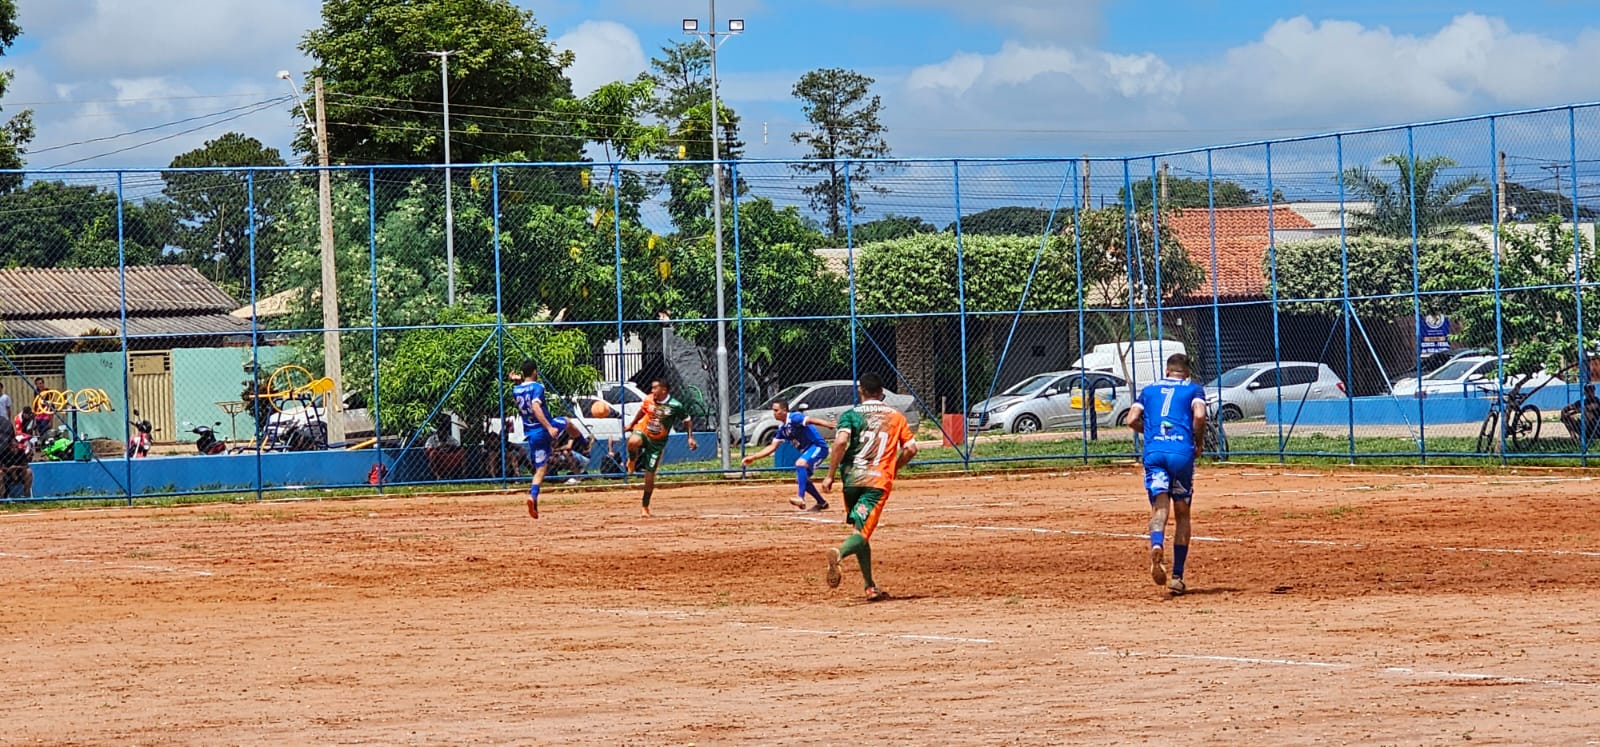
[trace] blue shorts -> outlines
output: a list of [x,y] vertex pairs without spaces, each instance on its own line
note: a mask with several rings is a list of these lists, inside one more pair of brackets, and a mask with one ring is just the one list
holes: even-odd
[[817,445],[813,445],[801,451],[799,459],[803,460],[813,469],[817,468],[826,459],[828,452],[826,447]]
[[[530,428],[525,428],[526,444],[528,457],[535,470],[547,465],[553,452],[553,440],[542,427],[535,425]],[[553,418],[550,424],[560,432],[566,428],[566,418]]]
[[1151,452],[1144,455],[1145,476],[1144,481],[1149,499],[1153,504],[1159,494],[1168,492],[1173,500],[1189,503],[1192,499],[1192,489],[1194,466],[1194,457],[1192,453],[1168,452]]

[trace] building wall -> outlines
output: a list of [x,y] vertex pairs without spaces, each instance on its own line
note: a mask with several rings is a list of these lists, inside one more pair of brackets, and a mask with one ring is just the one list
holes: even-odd
[[[220,434],[232,436],[232,420],[217,402],[240,401],[241,382],[247,378],[243,366],[253,353],[250,347],[221,348],[180,348],[172,350],[173,412],[165,419],[153,413],[143,413],[153,421],[174,423],[153,436],[157,442],[193,442],[197,438],[185,424],[213,424],[221,421]],[[75,391],[87,388],[104,389],[115,411],[107,413],[85,413],[78,416],[78,428],[83,438],[125,439],[129,411],[124,394],[124,357],[122,352],[76,353],[64,356],[64,387]],[[267,346],[258,348],[262,369],[268,372],[290,358],[292,348]],[[239,434],[248,440],[253,434],[253,426],[247,414],[239,415]]]

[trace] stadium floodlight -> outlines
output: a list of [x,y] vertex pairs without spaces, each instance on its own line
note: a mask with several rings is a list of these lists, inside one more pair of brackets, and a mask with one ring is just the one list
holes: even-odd
[[717,372],[716,397],[718,405],[717,429],[721,469],[731,469],[730,454],[732,443],[730,426],[728,360],[722,219],[722,170],[720,148],[717,51],[720,44],[719,35],[725,40],[729,34],[738,34],[744,31],[744,19],[728,20],[728,31],[718,33],[716,21],[715,0],[709,0],[708,31],[700,33],[698,19],[683,19],[683,32],[700,37],[707,45],[710,52],[710,86],[711,126],[710,135],[712,171],[717,323]]

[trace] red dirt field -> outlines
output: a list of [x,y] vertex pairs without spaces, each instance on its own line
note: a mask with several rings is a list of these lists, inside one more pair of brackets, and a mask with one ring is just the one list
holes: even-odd
[[841,513],[796,514],[785,504],[792,484],[714,484],[658,489],[655,519],[637,519],[637,490],[547,491],[540,520],[527,518],[520,494],[0,513],[0,743],[25,745],[764,744],[1600,744],[1600,600],[1600,528],[1595,479],[1581,473],[1368,471],[1226,466],[1200,469],[1187,597],[1171,598],[1149,580],[1143,534],[1147,510],[1133,465],[1055,473],[901,480],[873,542],[876,578],[895,598],[866,604],[853,560],[840,590],[824,586],[824,550],[846,536]]

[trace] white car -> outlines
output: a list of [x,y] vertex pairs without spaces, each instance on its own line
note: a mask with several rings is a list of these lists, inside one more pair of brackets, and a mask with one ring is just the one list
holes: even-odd
[[[809,417],[836,422],[838,417],[856,404],[856,384],[849,380],[821,380],[794,385],[784,389],[755,408],[730,415],[728,425],[736,441],[758,447],[769,443],[780,424],[774,420],[770,409],[773,402],[779,399],[786,400],[791,411],[803,412]],[[920,421],[920,410],[914,397],[893,392],[885,388],[884,401],[904,414],[910,427],[915,428]]]
[[1094,388],[1096,419],[1101,426],[1113,425],[1125,418],[1132,399],[1125,380],[1118,375],[1097,371],[1063,370],[1034,375],[1008,388],[1000,394],[974,404],[968,412],[968,427],[974,430],[1000,429],[1010,433],[1029,433],[1042,430],[1081,427],[1085,421],[1081,410],[1084,385]]
[[[306,406],[292,400],[284,404],[282,411],[272,413],[269,417],[266,432],[286,441],[290,438],[290,434],[298,432],[304,434],[301,438],[308,438],[323,448],[326,444],[326,430],[327,410],[314,402]],[[344,423],[346,443],[351,443],[372,438],[376,435],[374,421],[367,405],[367,392],[358,390],[344,392],[343,398],[344,406],[340,414]]]
[[1228,370],[1216,379],[1204,385],[1208,406],[1225,421],[1263,417],[1268,402],[1298,403],[1303,400],[1342,399],[1348,395],[1345,385],[1327,365],[1315,362],[1285,361],[1278,363],[1268,361],[1244,365]]
[[[1394,395],[1411,397],[1452,394],[1473,396],[1494,391],[1501,386],[1498,357],[1480,355],[1460,357],[1424,376],[1420,380],[1400,381],[1391,388]],[[1560,385],[1565,384],[1558,378],[1542,370],[1533,375],[1523,386],[1524,391],[1551,384]],[[1509,390],[1521,377],[1507,375],[1505,385]]]
[[[582,415],[598,439],[620,439],[623,430],[632,420],[638,411],[640,403],[649,395],[632,383],[603,382],[596,385],[596,394],[575,397],[574,401],[578,412]],[[603,417],[594,417],[592,408],[598,401],[608,405],[608,414]]]

